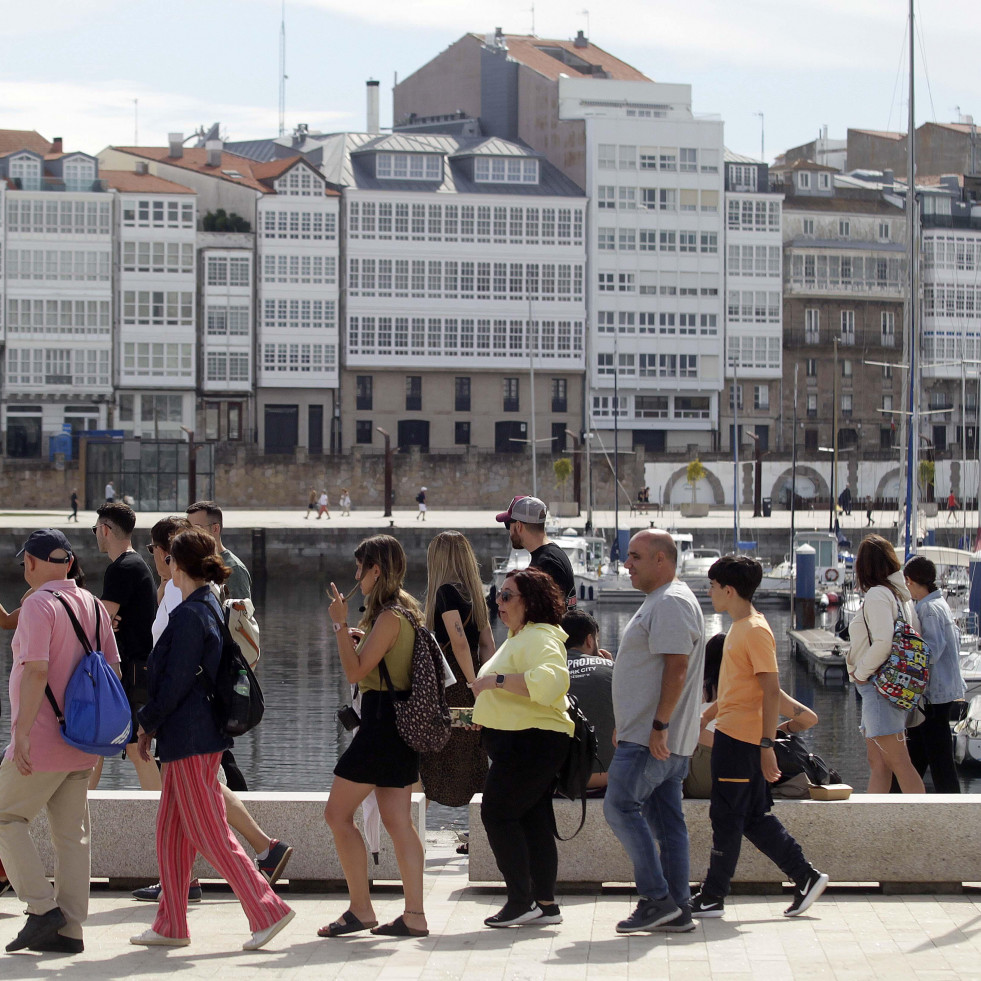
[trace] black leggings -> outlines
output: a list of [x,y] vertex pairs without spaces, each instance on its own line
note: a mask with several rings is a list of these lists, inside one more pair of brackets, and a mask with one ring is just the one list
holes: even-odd
[[553,901],[557,872],[557,856],[551,798],[556,773],[568,751],[570,740],[565,733],[535,729],[508,731],[484,728],[482,742],[492,762],[484,788],[481,816],[493,854],[507,886],[508,902],[529,907],[533,901]]
[[907,730],[907,745],[911,761],[922,778],[929,765],[935,793],[961,793],[961,788],[954,761],[951,733],[949,724],[952,702],[934,704],[928,703],[922,706],[926,718],[922,724]]

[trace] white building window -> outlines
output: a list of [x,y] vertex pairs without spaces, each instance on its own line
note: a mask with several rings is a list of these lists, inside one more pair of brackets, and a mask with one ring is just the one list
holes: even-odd
[[766,385],[756,385],[754,388],[754,409],[764,411],[769,409],[769,387]]
[[881,345],[887,347],[895,347],[895,313],[891,312],[881,312]]
[[698,151],[694,148],[680,148],[679,170],[682,172],[697,172],[698,168]]
[[851,310],[843,310],[841,313],[841,336],[840,340],[843,345],[855,345],[855,312]]
[[820,310],[816,308],[807,308],[805,311],[805,344],[815,344],[819,343],[820,337]]
[[382,179],[404,179],[426,181],[441,181],[443,176],[443,163],[442,156],[437,154],[378,152],[376,156],[376,177]]
[[537,184],[539,180],[538,161],[532,158],[512,157],[476,157],[474,164],[474,178],[477,183],[502,183]]
[[599,144],[597,164],[599,169],[608,169],[615,170],[617,163],[617,149],[615,144]]

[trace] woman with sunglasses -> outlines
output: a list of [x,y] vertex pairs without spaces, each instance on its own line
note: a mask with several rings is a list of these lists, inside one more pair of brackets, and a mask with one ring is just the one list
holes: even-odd
[[557,863],[551,797],[557,771],[568,753],[574,725],[568,713],[569,674],[564,643],[568,634],[559,626],[567,605],[552,577],[531,567],[509,574],[496,598],[500,619],[508,628],[508,638],[482,667],[471,687],[476,696],[473,722],[483,727],[483,744],[492,762],[484,788],[481,816],[493,854],[507,886],[507,902],[501,910],[483,921],[489,927],[508,927],[530,922],[553,924],[563,921],[554,897]]
[[206,530],[192,527],[179,532],[170,543],[171,575],[184,600],[169,617],[167,628],[151,652],[148,664],[148,702],[138,710],[140,757],[150,762],[150,742],[156,737],[158,755],[163,765],[163,785],[157,819],[156,844],[162,887],[153,927],[130,939],[133,944],[153,946],[186,946],[189,942],[187,915],[188,892],[195,853],[200,853],[230,885],[244,908],[252,935],[242,946],[248,951],[263,947],[293,918],[294,912],[276,895],[230,831],[218,776],[221,754],[233,742],[215,720],[206,686],[199,681],[199,673],[215,681],[222,650],[221,611],[209,584],[225,582],[231,573],[215,550],[215,540]]
[[[357,684],[362,692],[361,721],[352,743],[337,762],[325,814],[350,893],[349,908],[335,921],[317,931],[320,937],[333,937],[371,929],[372,934],[397,937],[421,937],[429,935],[423,902],[424,849],[411,818],[411,787],[419,779],[419,754],[404,742],[396,726],[393,698],[380,666],[382,661],[395,691],[410,689],[410,674],[416,627],[423,619],[417,603],[403,587],[407,559],[400,543],[392,536],[380,535],[363,540],[355,550],[356,576],[364,600],[363,615],[356,630],[347,628],[347,599],[332,581],[329,612],[341,664],[348,683]],[[402,880],[405,903],[404,912],[392,922],[378,926],[370,896],[365,842],[354,822],[355,811],[374,789],[381,819],[392,840]],[[410,615],[395,611],[395,605]]]
[[906,583],[915,604],[920,623],[920,633],[930,648],[930,669],[926,696],[921,705],[925,718],[921,724],[908,729],[907,746],[912,763],[922,778],[929,765],[935,793],[961,793],[961,786],[955,766],[950,728],[951,710],[954,702],[963,699],[966,688],[959,666],[960,636],[949,607],[936,582],[936,564],[924,556],[912,556],[904,567]]

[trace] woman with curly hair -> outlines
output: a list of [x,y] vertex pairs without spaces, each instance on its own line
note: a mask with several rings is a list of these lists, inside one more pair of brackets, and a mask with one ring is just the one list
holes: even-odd
[[483,921],[490,927],[509,927],[532,921],[553,924],[563,921],[554,894],[557,871],[557,850],[553,834],[552,793],[556,773],[568,753],[574,725],[568,713],[569,674],[564,643],[568,634],[559,626],[567,603],[549,575],[531,567],[509,574],[497,596],[499,616],[508,629],[508,638],[483,666],[471,687],[476,696],[473,723],[483,726],[483,743],[492,763],[484,788],[481,816],[496,861],[507,886],[507,902],[501,910]]
[[[356,575],[364,601],[364,613],[356,629],[347,629],[347,600],[332,581],[329,612],[341,664],[348,683],[357,684],[362,692],[361,723],[352,742],[336,764],[325,815],[350,892],[350,907],[334,922],[318,930],[318,936],[333,937],[370,929],[373,934],[400,937],[426,936],[428,932],[423,903],[424,849],[411,818],[411,790],[419,775],[419,754],[405,743],[397,730],[393,699],[379,666],[383,660],[394,690],[408,690],[416,628],[423,618],[416,602],[403,588],[407,559],[400,543],[392,536],[380,535],[363,540],[355,551]],[[378,927],[370,895],[365,842],[354,822],[355,811],[374,789],[381,818],[392,840],[403,884],[405,911],[393,922]]]

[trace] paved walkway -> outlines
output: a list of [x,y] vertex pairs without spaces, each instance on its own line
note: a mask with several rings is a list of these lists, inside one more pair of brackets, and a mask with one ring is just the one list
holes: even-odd
[[[180,977],[187,978],[341,978],[345,981],[460,978],[470,981],[509,981],[513,979],[654,978],[744,981],[835,978],[941,981],[981,977],[981,892],[952,896],[885,896],[844,887],[830,890],[807,914],[792,920],[781,916],[790,896],[735,896],[727,902],[725,918],[701,921],[693,933],[682,935],[642,934],[624,938],[615,934],[615,923],[630,913],[636,898],[621,888],[597,894],[559,896],[565,923],[559,926],[490,930],[481,921],[504,903],[501,889],[468,886],[466,860],[457,856],[447,833],[430,833],[427,857],[427,911],[431,933],[428,938],[400,940],[358,935],[331,940],[319,939],[315,931],[345,909],[344,894],[283,894],[298,912],[295,920],[261,952],[240,950],[249,933],[240,906],[229,891],[205,886],[205,902],[190,907],[191,946],[171,949],[134,947],[127,939],[151,924],[155,907],[130,900],[129,894],[94,888],[83,954],[73,957],[25,953],[0,956],[0,977],[6,979],[58,977],[111,979]],[[19,902],[9,893],[0,900],[0,943],[7,944],[23,924]],[[400,892],[384,887],[375,896],[375,911],[382,920],[394,919],[403,909]]]

